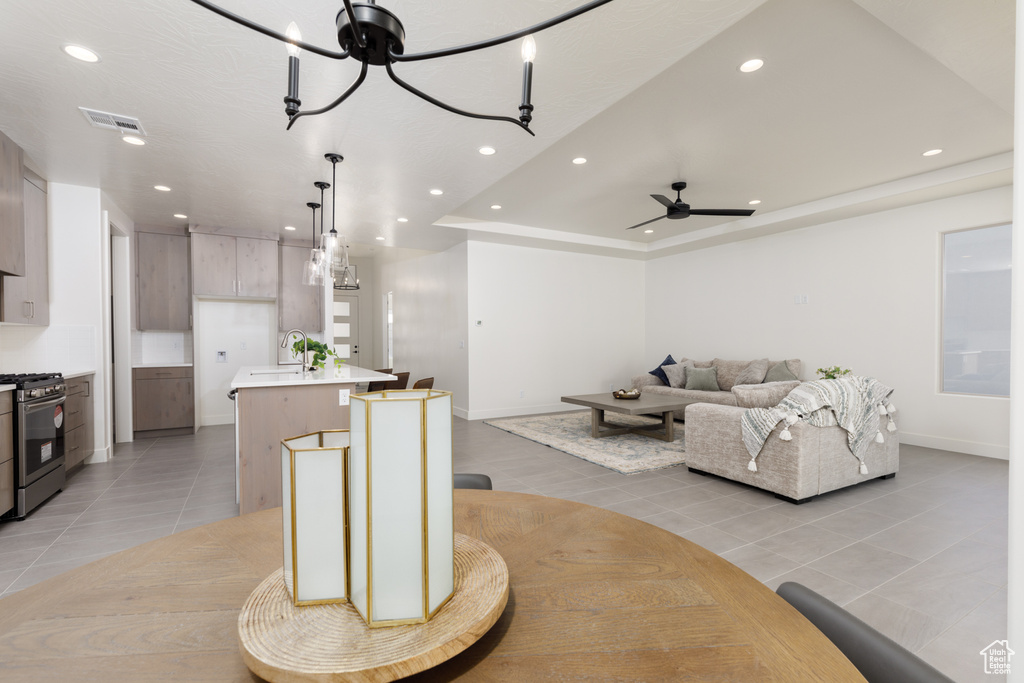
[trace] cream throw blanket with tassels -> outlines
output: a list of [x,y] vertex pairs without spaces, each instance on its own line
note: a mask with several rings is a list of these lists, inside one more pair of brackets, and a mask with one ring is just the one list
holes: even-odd
[[848,442],[852,453],[860,463],[860,474],[868,474],[863,456],[871,441],[885,442],[880,427],[880,416],[889,416],[887,430],[893,433],[896,429],[893,413],[896,409],[888,400],[893,390],[872,378],[860,376],[850,376],[837,379],[806,382],[795,389],[774,408],[753,408],[746,411],[741,420],[743,441],[752,458],[747,469],[757,471],[756,458],[770,434],[780,422],[785,421],[785,428],[780,435],[780,439],[787,441],[792,439],[788,427],[799,420],[804,420],[814,427],[832,426],[837,424],[848,432]]

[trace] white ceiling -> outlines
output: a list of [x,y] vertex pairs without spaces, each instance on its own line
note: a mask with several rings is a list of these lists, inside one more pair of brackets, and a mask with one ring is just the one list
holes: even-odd
[[[470,120],[436,109],[390,83],[381,67],[373,67],[362,88],[330,114],[304,118],[285,131],[286,52],[280,43],[231,23],[186,0],[4,0],[0,36],[0,125],[50,181],[99,186],[137,223],[175,226],[178,211],[200,226],[305,237],[310,231],[309,201],[319,199],[313,181],[331,179],[324,152],[338,151],[347,158],[338,168],[338,228],[354,244],[442,250],[468,237],[644,257],[797,227],[839,217],[1011,182],[1014,2],[1003,0],[618,0],[537,36],[533,137],[507,123]],[[381,0],[405,24],[407,53],[450,46],[509,32],[582,4],[583,0],[432,0]],[[472,111],[517,117],[521,67],[516,43],[456,57],[395,66],[397,74],[444,102]],[[333,23],[339,0],[221,0],[222,6],[278,30],[296,20],[305,40],[336,50]],[[689,181],[682,198],[696,208],[745,208],[749,199],[763,200],[753,218],[737,220],[703,217],[652,223],[653,234],[623,229],[664,212],[648,195],[666,194],[673,180]],[[303,54],[300,95],[307,109],[333,100],[358,73],[358,65]],[[89,127],[78,106],[139,117],[149,135],[144,148],[123,144],[115,132]],[[99,64],[81,64],[60,52],[64,43],[84,44],[102,55]],[[738,64],[755,55],[767,63],[755,74],[741,74]],[[489,158],[476,153],[483,144],[499,150]],[[944,154],[922,158],[921,152],[938,146]],[[172,193],[155,192],[154,184],[169,185]]]

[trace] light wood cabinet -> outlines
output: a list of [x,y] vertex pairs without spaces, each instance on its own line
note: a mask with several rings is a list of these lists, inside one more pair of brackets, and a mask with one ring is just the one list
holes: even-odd
[[140,232],[136,234],[137,248],[137,275],[138,329],[143,330],[159,330],[186,331],[191,329],[191,294],[189,280],[188,237],[183,235]]
[[307,332],[323,332],[324,315],[322,306],[323,286],[302,285],[303,270],[311,249],[304,247],[280,246],[280,282],[278,299],[279,319],[279,332],[297,328]]
[[194,425],[193,369],[189,367],[154,367],[152,368],[135,368],[133,372],[134,400],[134,431],[136,437],[160,436],[192,433]]
[[13,391],[0,392],[0,515],[4,514],[13,508],[15,504],[14,467],[13,423]]
[[25,232],[23,210],[23,151],[9,138],[0,131],[0,274],[7,275],[22,276],[26,275]]
[[0,321],[45,326],[49,324],[48,245],[47,199],[46,181],[27,170],[22,184],[24,236],[25,276],[4,276],[0,301]]
[[90,374],[65,381],[67,388],[65,403],[65,467],[68,471],[77,466],[94,452],[94,406],[93,391],[94,375]]
[[192,259],[193,267],[192,290],[196,296],[205,296],[274,299],[278,294],[278,246],[276,241],[270,240],[198,233],[192,233]]

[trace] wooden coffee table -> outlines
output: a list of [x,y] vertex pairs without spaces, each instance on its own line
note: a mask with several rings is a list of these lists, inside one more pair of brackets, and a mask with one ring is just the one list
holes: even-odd
[[[691,401],[681,401],[676,398],[654,394],[643,394],[637,399],[616,399],[609,393],[568,396],[561,397],[562,402],[590,407],[592,420],[592,437],[597,438],[632,433],[648,436],[670,442],[674,440],[674,412],[683,410]],[[631,415],[661,413],[663,422],[649,425],[635,426],[626,426],[605,421],[605,411]]]

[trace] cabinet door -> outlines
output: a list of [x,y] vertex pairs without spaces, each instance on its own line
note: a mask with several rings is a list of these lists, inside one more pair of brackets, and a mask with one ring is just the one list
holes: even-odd
[[307,332],[322,332],[324,315],[322,305],[323,285],[310,286],[302,284],[302,276],[305,263],[309,257],[310,249],[305,247],[280,246],[280,281],[278,305],[280,313],[279,318],[279,330],[284,331],[297,328]]
[[190,427],[194,425],[194,408],[191,378],[170,378],[166,379],[136,379],[135,384],[135,411],[134,428],[136,432],[142,431],[172,429]]
[[194,233],[191,237],[192,241],[192,292],[198,296],[206,295],[210,296],[233,297],[237,294],[235,237]]
[[236,241],[237,251],[237,262],[238,296],[265,298],[276,298],[278,293],[278,245],[276,241],[260,239],[237,237]]
[[23,210],[23,189],[22,150],[9,138],[0,131],[0,274],[22,276],[26,274],[25,234]]
[[48,250],[46,192],[26,177],[23,182],[26,275],[22,277],[5,276],[3,284],[2,321],[45,326],[49,323]]
[[140,330],[190,330],[190,305],[191,301],[188,272],[188,238],[183,235],[159,234],[139,232],[137,239],[138,326]]

